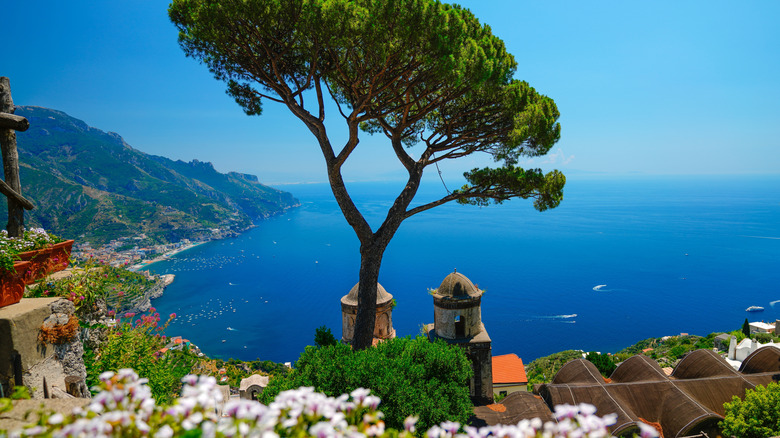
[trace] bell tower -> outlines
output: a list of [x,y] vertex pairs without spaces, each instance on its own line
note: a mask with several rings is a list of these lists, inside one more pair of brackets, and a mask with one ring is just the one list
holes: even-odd
[[474,375],[470,383],[470,397],[477,403],[489,403],[493,401],[492,356],[491,340],[481,320],[481,300],[483,292],[473,285],[471,281],[462,274],[455,271],[446,277],[439,288],[433,291],[434,317],[434,322],[426,327],[429,340],[442,339],[447,343],[457,345],[465,350],[467,356],[472,364]]

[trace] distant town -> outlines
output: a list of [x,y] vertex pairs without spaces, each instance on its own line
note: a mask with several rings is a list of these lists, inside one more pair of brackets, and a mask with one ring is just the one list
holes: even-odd
[[212,240],[217,240],[229,237],[235,236],[235,232],[228,229],[212,228],[210,239],[198,240],[183,239],[175,243],[158,244],[152,242],[144,233],[131,237],[122,237],[111,241],[107,244],[99,247],[93,247],[88,241],[74,244],[72,256],[77,261],[93,260],[116,267],[124,266],[131,270],[137,270],[148,264],[165,259],[175,254]]

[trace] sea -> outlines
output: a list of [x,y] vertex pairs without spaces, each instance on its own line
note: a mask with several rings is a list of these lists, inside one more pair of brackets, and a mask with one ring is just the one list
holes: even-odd
[[[739,329],[744,320],[773,322],[780,317],[780,176],[586,176],[569,176],[561,206],[544,212],[535,211],[530,200],[515,200],[487,207],[447,204],[419,214],[404,222],[384,254],[379,283],[398,301],[391,318],[398,336],[419,336],[424,324],[433,322],[433,299],[429,292],[456,269],[485,291],[482,301],[482,320],[492,341],[493,355],[515,353],[527,363],[536,358],[569,349],[614,353],[643,339],[685,333],[700,335]],[[213,358],[294,362],[307,345],[313,345],[315,329],[323,325],[342,338],[340,299],[358,282],[359,242],[342,215],[327,184],[300,184],[279,187],[293,193],[303,204],[234,238],[209,242],[147,267],[153,273],[177,275],[162,297],[152,303],[162,315],[177,313],[165,333],[186,337]],[[348,183],[353,199],[373,227],[378,226],[403,183]],[[436,199],[446,193],[442,184],[428,183],[420,191],[417,204]],[[748,306],[764,306],[763,312],[745,312]]]

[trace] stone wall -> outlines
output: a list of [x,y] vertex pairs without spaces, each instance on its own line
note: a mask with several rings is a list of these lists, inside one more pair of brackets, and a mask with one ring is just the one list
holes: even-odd
[[6,393],[15,385],[21,384],[27,387],[33,398],[44,398],[44,392],[49,394],[66,392],[65,377],[76,376],[82,380],[81,395],[88,397],[89,393],[84,382],[86,378],[86,369],[83,362],[83,350],[79,330],[68,331],[69,336],[51,337],[44,341],[40,336],[42,327],[49,333],[62,333],[64,327],[68,325],[76,310],[70,301],[60,298],[26,298],[16,304],[0,309],[0,383]]

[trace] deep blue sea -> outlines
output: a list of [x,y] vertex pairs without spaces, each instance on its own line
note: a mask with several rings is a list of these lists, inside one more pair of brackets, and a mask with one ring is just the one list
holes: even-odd
[[[774,321],[780,313],[780,241],[780,176],[569,178],[560,207],[541,213],[533,209],[530,200],[517,200],[484,208],[452,204],[436,208],[406,220],[386,251],[379,281],[397,300],[392,319],[399,336],[419,334],[422,324],[433,321],[432,297],[427,293],[456,268],[486,292],[482,301],[482,319],[493,342],[493,354],[516,353],[526,362],[565,349],[614,352],[645,338],[686,333],[701,335],[740,328],[744,319]],[[358,241],[342,216],[326,184],[283,186],[301,200],[302,207],[268,220],[237,238],[210,242],[148,267],[152,272],[176,274],[176,279],[153,304],[164,315],[175,311],[179,316],[167,329],[168,335],[184,335],[211,357],[295,361],[305,346],[313,343],[315,328],[324,325],[341,338],[340,298],[358,281]],[[401,183],[361,183],[349,185],[354,199],[374,227],[380,222]],[[435,199],[443,194],[441,184],[423,187],[418,200]],[[766,307],[762,313],[746,313],[745,308],[754,305]]]

